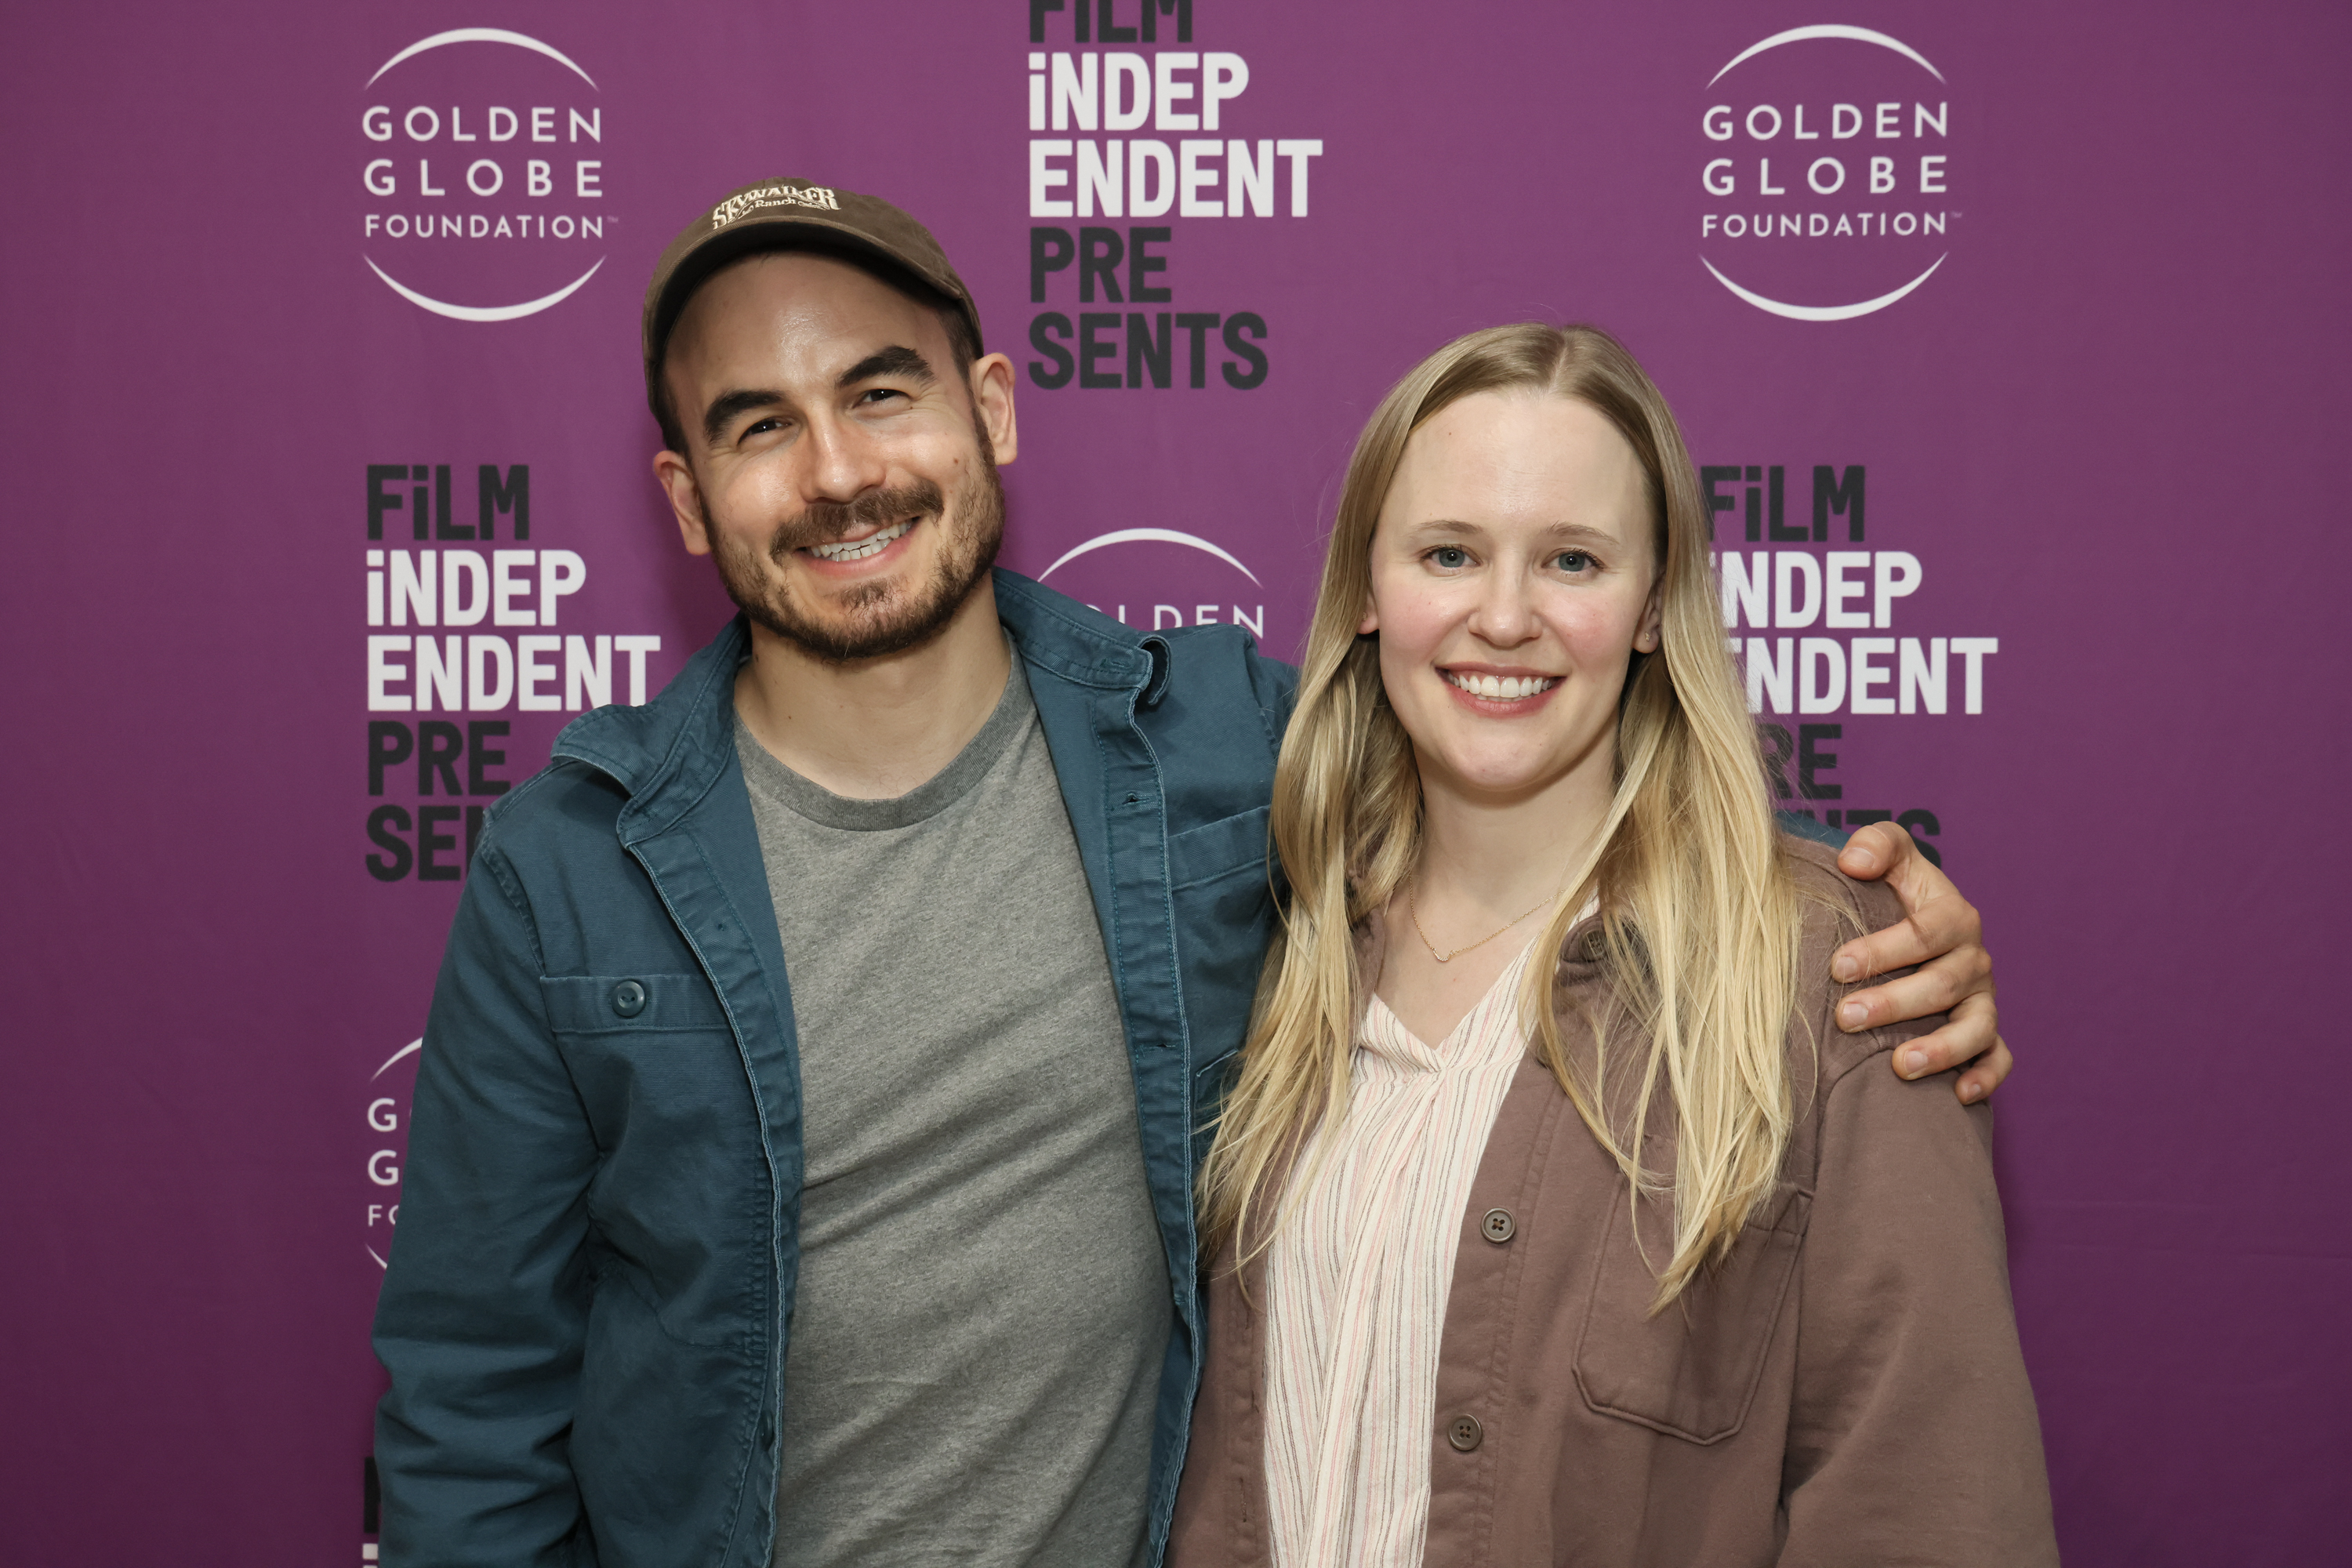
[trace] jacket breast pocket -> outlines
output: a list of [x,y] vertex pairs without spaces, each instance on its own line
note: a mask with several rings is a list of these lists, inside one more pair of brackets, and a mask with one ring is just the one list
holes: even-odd
[[1274,915],[1269,873],[1268,808],[1264,805],[1173,835],[1168,842],[1170,880],[1197,1089],[1218,1075],[1206,1071],[1241,1045]]
[[744,1081],[740,1054],[719,996],[700,973],[639,973],[541,978],[541,1002],[601,1145],[610,1154],[634,1139],[708,1135],[701,1124],[715,1114],[732,1119]]
[[539,984],[551,1031],[559,1037],[648,1035],[729,1028],[726,1015],[708,980],[701,974],[645,973],[634,974],[542,976]]
[[1658,1283],[1651,1264],[1664,1265],[1672,1241],[1661,1204],[1643,1203],[1641,1240],[1650,1258],[1637,1247],[1622,1181],[1614,1196],[1576,1357],[1575,1373],[1588,1407],[1699,1445],[1714,1444],[1738,1432],[1748,1415],[1798,1261],[1810,1215],[1810,1195],[1789,1183],[1779,1184],[1720,1267],[1702,1269],[1682,1294],[1654,1317],[1649,1311]]
[[747,1230],[744,1215],[766,1215],[771,1205],[771,1183],[746,1071],[721,1002],[701,973],[644,973],[542,977],[541,1002],[594,1134],[602,1158],[588,1192],[588,1211],[609,1254],[603,1268],[622,1272],[679,1340],[702,1342],[740,1331],[757,1295],[763,1247],[744,1245],[764,1228]]

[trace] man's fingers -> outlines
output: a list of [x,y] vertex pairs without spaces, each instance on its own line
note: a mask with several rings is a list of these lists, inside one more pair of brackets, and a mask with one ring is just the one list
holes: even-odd
[[[1978,994],[1980,981],[1989,965],[1969,963],[1969,954],[1982,950],[1967,950],[1960,953],[1950,954],[1914,972],[1845,997],[1837,1005],[1836,1021],[1843,1031],[1853,1033],[1955,1009]],[[1992,1030],[1989,1028],[1969,1055],[1990,1048]]]
[[1909,834],[1886,824],[1870,824],[1853,831],[1839,855],[1840,868],[1858,879],[1876,879],[1908,855],[1916,855]]
[[1840,868],[1859,879],[1883,879],[1901,901],[1906,918],[1895,925],[1843,945],[1831,960],[1832,978],[1849,984],[1898,969],[1914,968],[1914,973],[1848,996],[1838,1005],[1837,1023],[1849,1033],[1948,1011],[1948,1021],[1933,1032],[1905,1043],[1890,1055],[1892,1068],[1906,1080],[1964,1067],[1955,1089],[1963,1104],[1988,1097],[2011,1072],[2014,1058],[1998,1034],[1998,1012],[1991,994],[1990,956],[1983,947],[1979,915],[1906,833],[1889,824],[1872,824],[1855,831],[1840,855]]
[[1947,1021],[1935,1031],[1904,1042],[1893,1051],[1891,1066],[1900,1078],[1911,1079],[1967,1066],[1998,1046],[1998,1014],[1990,997],[1979,994],[1968,996],[1952,1008]]
[[1890,823],[1873,823],[1853,831],[1839,856],[1840,868],[1858,879],[1882,879],[1898,895],[1906,915],[1915,916],[1939,900],[1957,895],[1953,885],[1937,866],[1927,858],[1908,832]]
[[1906,920],[1864,937],[1847,942],[1833,954],[1830,969],[1833,979],[1843,984],[1857,983],[1876,974],[1925,963],[1941,951],[1929,946],[1912,921]]
[[1887,887],[1898,896],[1906,919],[1886,930],[1846,944],[1832,958],[1832,978],[1852,984],[1892,969],[1906,967],[1982,942],[1981,922],[1978,913],[1937,868],[1920,854],[1909,835],[1885,824],[1871,824],[1857,831],[1841,854],[1840,868],[1856,878],[1884,877]]
[[2014,1066],[2014,1058],[2003,1041],[1996,1037],[1993,1047],[1966,1071],[1958,1081],[1956,1091],[1962,1103],[1972,1103],[1988,1096],[2005,1079]]

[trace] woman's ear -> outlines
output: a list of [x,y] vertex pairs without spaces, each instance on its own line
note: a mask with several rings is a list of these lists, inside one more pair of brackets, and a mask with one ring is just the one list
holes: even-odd
[[1370,590],[1367,588],[1358,630],[1359,636],[1375,634],[1379,629],[1379,622],[1376,606]]
[[1662,603],[1663,583],[1654,585],[1645,603],[1641,622],[1634,638],[1634,647],[1639,653],[1647,654],[1656,651],[1662,642]]

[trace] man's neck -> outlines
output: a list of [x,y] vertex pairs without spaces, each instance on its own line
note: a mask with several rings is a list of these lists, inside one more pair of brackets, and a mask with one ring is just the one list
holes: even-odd
[[983,727],[1003,692],[1011,663],[990,582],[985,577],[943,631],[922,647],[883,658],[842,665],[823,660],[752,622],[752,655],[735,682],[735,708],[754,738],[786,767],[835,794],[858,799],[888,799],[906,794],[940,772]]

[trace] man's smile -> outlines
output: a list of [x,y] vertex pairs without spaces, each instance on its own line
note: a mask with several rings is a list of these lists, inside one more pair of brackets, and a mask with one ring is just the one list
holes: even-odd
[[853,540],[844,540],[805,547],[807,552],[829,563],[843,563],[863,561],[881,553],[896,542],[907,535],[918,520],[910,517],[894,525]]

